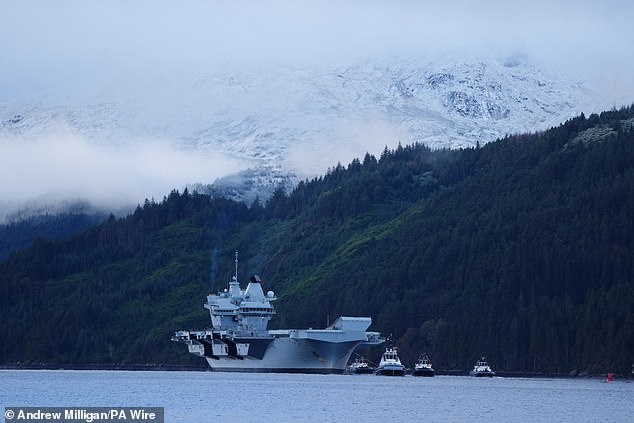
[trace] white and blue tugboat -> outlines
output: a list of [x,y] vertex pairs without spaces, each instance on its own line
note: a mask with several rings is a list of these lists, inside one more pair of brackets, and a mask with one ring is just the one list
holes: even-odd
[[473,368],[470,372],[470,376],[479,377],[491,377],[495,376],[495,372],[491,369],[485,357],[483,355],[476,363]]
[[375,375],[394,376],[405,376],[405,368],[402,364],[398,356],[396,347],[388,347],[383,354],[380,361],[378,366],[375,371]]
[[427,354],[422,354],[416,362],[412,373],[414,377],[415,376],[433,377],[435,373],[434,368],[433,370],[432,364]]
[[345,373],[348,374],[369,374],[373,373],[375,369],[371,367],[367,359],[363,356],[359,356],[351,363],[347,366]]
[[381,344],[386,340],[377,332],[370,332],[366,330],[371,324],[371,317],[340,317],[331,325],[324,329],[290,329],[268,330],[267,326],[275,311],[271,304],[276,298],[272,290],[264,294],[259,276],[252,276],[246,288],[242,290],[237,279],[238,260],[236,251],[236,272],[229,284],[228,288],[215,294],[208,295],[204,307],[209,310],[211,319],[211,329],[192,331],[185,330],[176,332],[172,340],[186,344],[190,353],[205,358],[213,370],[239,372],[339,373],[343,373],[353,351],[358,347]]

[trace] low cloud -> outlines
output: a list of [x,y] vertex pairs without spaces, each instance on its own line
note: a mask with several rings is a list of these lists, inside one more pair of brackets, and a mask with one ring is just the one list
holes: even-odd
[[100,145],[87,140],[71,130],[60,130],[53,134],[31,138],[0,138],[0,178],[3,182],[0,186],[0,219],[30,204],[53,204],[74,199],[86,201],[95,206],[109,210],[115,210],[136,205],[143,202],[146,197],[159,200],[173,189],[180,189],[190,183],[199,182],[208,183],[223,175],[244,169],[241,163],[218,152],[214,153],[184,150],[166,140],[134,140],[122,145]]
[[400,129],[383,118],[377,113],[371,119],[355,120],[340,122],[332,127],[328,133],[305,140],[291,145],[288,150],[287,160],[291,166],[301,170],[302,174],[312,177],[321,175],[338,163],[346,167],[353,159],[357,158],[362,161],[367,152],[378,158],[385,148],[394,149],[400,141],[403,145],[411,143],[411,136],[406,130]]

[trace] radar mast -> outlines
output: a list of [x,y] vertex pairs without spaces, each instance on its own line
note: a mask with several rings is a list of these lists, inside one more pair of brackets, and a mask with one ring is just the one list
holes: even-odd
[[234,280],[236,280],[237,282],[238,272],[238,250],[236,250],[235,253],[235,271]]

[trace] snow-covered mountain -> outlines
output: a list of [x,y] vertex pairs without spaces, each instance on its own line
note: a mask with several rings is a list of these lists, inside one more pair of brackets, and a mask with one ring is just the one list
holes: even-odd
[[161,140],[180,151],[201,155],[216,153],[237,164],[231,169],[184,182],[203,186],[216,181],[212,191],[250,200],[256,196],[265,197],[279,184],[290,186],[299,179],[322,173],[339,162],[343,164],[368,152],[378,154],[386,146],[419,142],[438,148],[455,148],[487,143],[508,134],[546,129],[582,112],[600,111],[604,105],[601,98],[578,81],[573,81],[541,68],[522,55],[499,59],[467,58],[454,56],[434,57],[386,58],[356,63],[352,65],[315,68],[280,67],[261,70],[196,70],[146,81],[136,86],[102,86],[80,93],[49,93],[0,105],[0,139],[20,142],[63,130],[72,132],[92,144],[126,149],[142,140]]

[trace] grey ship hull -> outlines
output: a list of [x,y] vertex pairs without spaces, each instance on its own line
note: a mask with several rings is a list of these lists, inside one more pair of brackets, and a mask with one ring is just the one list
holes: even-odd
[[260,359],[247,356],[242,358],[212,357],[205,357],[212,370],[232,372],[251,372],[300,373],[316,373],[321,374],[342,373],[354,349],[358,345],[359,341],[336,343],[303,339],[293,339],[289,337],[277,337],[270,342],[264,356]]
[[405,370],[404,366],[398,365],[384,365],[386,366],[381,366],[376,369],[375,372],[376,375],[391,376],[404,376],[405,374]]
[[292,373],[343,373],[351,355],[357,347],[380,344],[385,340],[376,332],[365,332],[370,323],[370,318],[342,317],[332,326],[325,329],[312,329],[270,330],[255,336],[238,336],[212,330],[202,331],[178,331],[173,340],[187,344],[190,353],[204,357],[212,370],[231,372],[269,372]]
[[491,371],[477,371],[471,370],[469,374],[470,376],[475,377],[493,377],[495,376],[495,372]]

